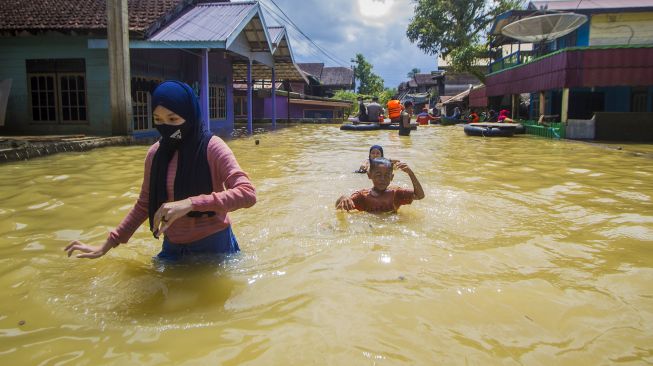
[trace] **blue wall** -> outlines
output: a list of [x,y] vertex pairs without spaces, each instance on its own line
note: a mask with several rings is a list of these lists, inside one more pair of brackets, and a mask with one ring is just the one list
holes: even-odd
[[[5,128],[10,131],[21,133],[66,134],[82,134],[107,135],[111,134],[111,126],[108,91],[109,75],[107,50],[87,48],[87,38],[58,35],[48,35],[46,36],[31,36],[7,38],[0,38],[0,79],[13,79],[6,116]],[[88,106],[87,113],[90,123],[84,124],[58,124],[32,123],[29,102],[25,59],[56,59],[60,58],[85,58]]]
[[590,25],[590,21],[589,20],[585,23],[575,31],[576,33],[576,46],[589,46]]
[[614,87],[596,88],[595,91],[601,91],[605,93],[605,112],[630,112],[631,87],[625,86],[620,87]]

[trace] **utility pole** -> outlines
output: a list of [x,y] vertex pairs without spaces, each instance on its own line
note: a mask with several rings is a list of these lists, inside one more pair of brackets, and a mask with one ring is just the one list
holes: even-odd
[[108,54],[110,77],[109,85],[110,91],[110,100],[112,131],[112,135],[126,135],[132,132],[131,80],[130,71],[129,33],[128,24],[128,0],[106,0],[107,8],[107,28]]

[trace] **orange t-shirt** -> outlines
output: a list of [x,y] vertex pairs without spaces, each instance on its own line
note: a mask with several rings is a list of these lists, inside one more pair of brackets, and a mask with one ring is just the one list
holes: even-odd
[[387,188],[380,196],[376,197],[371,195],[372,189],[365,189],[354,192],[350,197],[354,203],[356,209],[361,211],[374,212],[390,212],[397,211],[401,205],[411,204],[413,200],[414,190],[399,188]]

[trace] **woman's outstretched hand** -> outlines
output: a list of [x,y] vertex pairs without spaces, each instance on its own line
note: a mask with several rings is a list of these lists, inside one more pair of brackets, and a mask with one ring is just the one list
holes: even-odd
[[76,251],[82,252],[76,255],[77,258],[84,258],[93,259],[98,258],[106,254],[113,246],[107,241],[101,246],[90,246],[78,240],[74,240],[68,245],[63,250],[67,252],[67,256],[70,257]]
[[153,228],[155,237],[157,238],[167,230],[173,222],[189,213],[192,209],[192,203],[189,197],[183,200],[164,203],[157,211],[154,215],[154,223]]

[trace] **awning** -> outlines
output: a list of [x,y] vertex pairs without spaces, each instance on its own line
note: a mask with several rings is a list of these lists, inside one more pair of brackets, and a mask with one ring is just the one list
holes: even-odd
[[472,89],[468,89],[452,97],[446,101],[442,103],[444,105],[456,103],[461,103],[465,97],[467,97]]
[[487,102],[486,88],[482,85],[473,88],[469,94],[469,107],[487,107],[488,103]]

